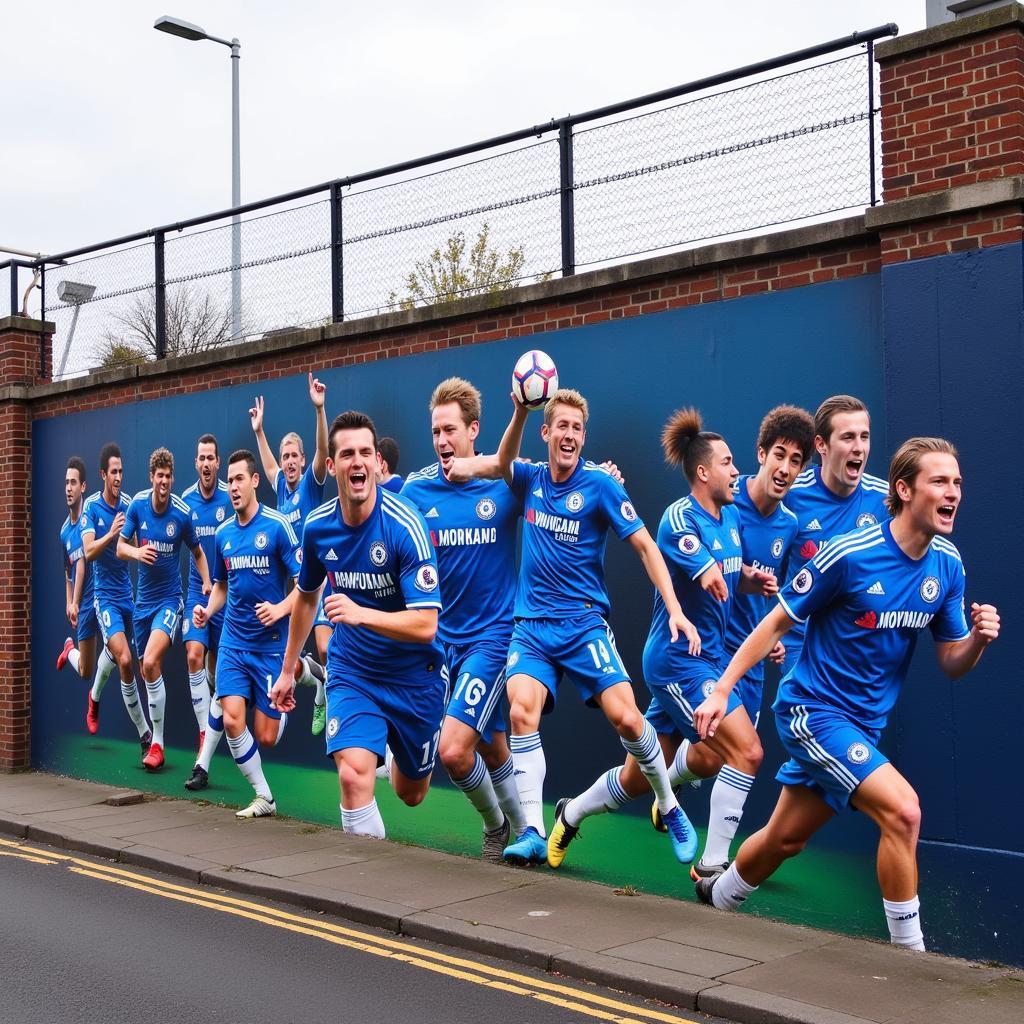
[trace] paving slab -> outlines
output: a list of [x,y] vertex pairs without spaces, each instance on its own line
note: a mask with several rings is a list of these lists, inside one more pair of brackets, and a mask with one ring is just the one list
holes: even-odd
[[889,1024],[963,1024],[968,1021],[972,1024],[1020,1024],[1024,1019],[1024,978],[1007,975],[984,985],[979,989],[952,999],[946,999],[940,1004],[916,1009],[893,1019]]
[[523,879],[519,888],[435,908],[441,914],[511,929],[549,941],[595,952],[656,936],[671,929],[678,921],[672,901],[650,896],[616,896],[606,887],[522,871],[516,874]]
[[782,959],[735,972],[724,979],[735,985],[846,1012],[854,1008],[863,1017],[882,1024],[914,1007],[932,1006],[974,990],[1003,976],[1006,971],[939,956],[896,948],[890,945],[840,937],[823,946]]
[[730,913],[688,903],[681,903],[678,908],[677,922],[680,926],[658,934],[660,939],[694,946],[760,962],[769,962],[830,943],[838,937],[835,933],[786,924],[745,914]]
[[[434,909],[454,902],[502,892],[519,887],[520,877],[518,871],[479,865],[465,859],[403,847],[389,850],[385,847],[378,856],[348,865],[326,869],[305,875],[303,881],[329,888],[367,896],[384,895],[389,899],[418,910]],[[366,839],[363,843],[372,844],[380,841]]]
[[639,963],[644,963],[707,978],[714,978],[756,965],[753,960],[703,949],[696,946],[667,941],[660,938],[653,938],[601,950],[602,954]]
[[262,859],[255,859],[231,862],[249,871],[282,878],[294,877],[331,868],[359,862],[368,858],[372,855],[368,850],[362,856],[342,850],[333,845],[306,851],[268,857],[269,851],[264,847],[259,850]]

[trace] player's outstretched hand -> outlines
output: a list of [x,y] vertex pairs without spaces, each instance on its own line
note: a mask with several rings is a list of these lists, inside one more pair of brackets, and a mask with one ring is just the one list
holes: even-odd
[[720,568],[717,563],[708,569],[700,576],[701,587],[714,598],[721,603],[728,600],[728,588]]
[[270,701],[273,708],[278,711],[286,713],[291,711],[297,706],[294,694],[295,686],[294,678],[282,671],[270,691]]
[[310,399],[314,407],[319,408],[324,406],[326,395],[326,386],[310,372],[308,376],[309,393]]
[[258,433],[263,429],[264,406],[264,401],[263,396],[256,396],[254,407],[250,408],[249,411],[251,426],[254,432]]
[[158,550],[149,545],[138,548],[138,561],[149,566],[155,564],[158,559]]
[[464,458],[454,457],[447,462],[447,464],[443,464],[443,470],[448,481],[454,483],[465,483],[473,479],[467,470],[469,460]]
[[361,614],[363,608],[346,595],[341,593],[333,593],[324,599],[324,612],[331,623],[335,625],[342,624],[353,626],[360,625],[362,621]]
[[710,694],[694,712],[694,726],[701,740],[713,737],[719,723],[724,716],[728,705],[728,697],[714,689]]
[[255,613],[257,618],[264,627],[270,627],[282,617],[281,612],[277,604],[269,601],[263,601],[255,605]]
[[67,618],[71,626],[77,630],[79,611],[79,606],[73,602],[67,603],[66,612]]
[[781,666],[785,660],[786,648],[782,642],[778,641],[769,653],[768,660],[773,664]]
[[108,536],[114,536],[118,534],[122,531],[126,520],[124,512],[118,511],[115,516],[108,531]]
[[1000,618],[994,605],[972,603],[971,608],[972,632],[978,641],[986,646],[998,637],[1000,628]]
[[200,629],[204,628],[208,621],[209,617],[205,606],[200,604],[196,604],[193,609],[192,618],[193,624],[196,628]]

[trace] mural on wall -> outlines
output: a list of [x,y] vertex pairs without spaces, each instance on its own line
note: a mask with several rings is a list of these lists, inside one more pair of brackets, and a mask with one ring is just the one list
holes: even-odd
[[[725,435],[741,472],[754,472],[757,425],[768,408],[786,401],[813,410],[826,395],[844,391],[861,397],[875,414],[869,471],[884,477],[889,453],[908,434],[935,431],[942,425],[904,410],[898,433],[887,429],[887,407],[904,399],[886,388],[881,277],[870,276],[783,292],[317,373],[326,386],[328,419],[348,407],[363,410],[400,443],[402,475],[434,461],[427,404],[433,385],[454,374],[473,380],[485,398],[480,450],[494,451],[509,416],[509,373],[521,351],[539,346],[555,358],[562,384],[583,391],[592,408],[584,456],[618,464],[635,507],[653,533],[665,506],[689,491],[684,478],[664,465],[658,438],[667,414],[684,404],[700,407],[706,428]],[[314,421],[304,375],[37,421],[33,433],[33,565],[51,568],[33,575],[33,757],[36,767],[181,796],[194,759],[196,735],[182,645],[176,645],[163,665],[167,689],[167,764],[158,775],[141,769],[138,744],[115,685],[104,692],[99,733],[85,732],[86,683],[53,665],[66,633],[63,581],[56,548],[64,515],[63,482],[67,457],[81,454],[88,468],[88,495],[99,488],[98,453],[105,441],[116,440],[124,452],[124,492],[130,496],[148,486],[149,452],[163,444],[175,452],[175,493],[194,483],[196,439],[207,431],[219,438],[223,477],[232,448],[256,448],[247,413],[257,393],[266,397],[266,432],[273,448],[287,431],[299,431],[312,458]],[[972,851],[945,799],[946,785],[963,767],[951,745],[938,766],[906,723],[951,714],[927,643],[922,643],[899,713],[883,745],[923,795],[927,837],[938,840],[921,855],[929,945],[947,952],[1020,962],[1024,955],[992,932],[1009,932],[1008,909],[986,894],[988,873],[1008,870],[998,851],[1024,851],[1024,837],[985,841],[988,851]],[[872,855],[878,833],[852,812],[828,825],[810,850],[769,883],[753,912],[856,934],[884,935]],[[641,800],[618,815],[593,820],[564,873],[692,899],[692,886],[646,818],[649,805]],[[299,704],[281,744],[263,760],[281,812],[337,826],[337,784],[321,740],[309,734],[311,691],[299,691]],[[622,761],[616,736],[568,688],[555,714],[541,724],[548,767],[546,794],[550,801],[588,786],[600,769]],[[391,837],[471,855],[479,849],[479,819],[438,769],[433,793],[418,810],[381,802]],[[652,590],[634,555],[612,540],[606,558],[614,630],[642,708],[648,699],[639,664],[651,614]],[[778,794],[773,772],[784,758],[768,711],[760,723],[766,758],[746,807],[741,836],[763,824]],[[246,803],[246,789],[224,749],[214,759],[206,800]],[[686,808],[698,824],[706,822],[709,785],[683,793]],[[985,600],[1000,603],[989,564],[975,567],[967,544],[966,565],[986,586]],[[523,455],[542,459],[539,413],[528,424]],[[965,922],[958,900],[972,898],[979,911]],[[273,504],[270,488],[263,482],[259,497]],[[778,677],[768,675],[766,707]],[[628,864],[614,853],[629,845]]]

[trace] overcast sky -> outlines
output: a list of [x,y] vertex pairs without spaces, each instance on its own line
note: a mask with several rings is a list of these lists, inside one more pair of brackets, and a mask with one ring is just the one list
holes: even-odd
[[894,20],[905,34],[925,27],[925,0],[801,0],[706,2],[643,0],[497,4],[464,0],[388,0],[375,4],[266,0],[170,0],[167,7],[127,0],[52,0],[42,5],[5,4],[0,85],[5,154],[0,201],[0,244],[52,253],[230,206],[230,51],[211,42],[189,42],[152,30],[153,20],[166,13],[198,23],[210,34],[241,39],[242,200],[250,201],[646,93]]

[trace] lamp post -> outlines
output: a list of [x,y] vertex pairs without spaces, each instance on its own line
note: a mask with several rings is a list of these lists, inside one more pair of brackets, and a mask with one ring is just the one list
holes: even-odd
[[[236,38],[226,40],[210,35],[198,26],[180,19],[165,15],[157,19],[154,24],[155,29],[192,41],[209,40],[229,47],[231,51],[232,73],[232,207],[236,208],[241,205],[240,166],[239,68],[240,62],[240,41]],[[240,218],[236,213],[232,218],[231,253],[231,340],[239,340],[241,336],[241,279],[240,274],[241,252]]]

